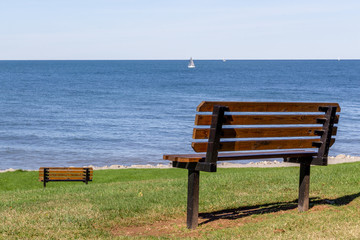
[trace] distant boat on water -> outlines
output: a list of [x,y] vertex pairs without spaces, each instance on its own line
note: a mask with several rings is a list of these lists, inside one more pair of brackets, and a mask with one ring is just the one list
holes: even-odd
[[188,66],[188,68],[195,68],[195,65],[193,60],[191,56]]
[[221,60],[224,62],[226,62],[226,59],[224,58]]

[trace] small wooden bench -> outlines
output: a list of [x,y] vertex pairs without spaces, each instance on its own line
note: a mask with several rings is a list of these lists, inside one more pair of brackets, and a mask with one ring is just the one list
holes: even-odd
[[162,159],[172,161],[173,167],[188,169],[187,227],[193,229],[197,227],[198,223],[199,181],[199,171],[216,172],[217,166],[217,161],[281,158],[286,162],[300,163],[300,178],[298,207],[299,211],[306,211],[309,207],[309,193],[310,165],[327,165],[329,147],[336,141],[332,136],[336,135],[337,127],[333,125],[339,122],[339,115],[335,114],[341,110],[338,103],[312,103],[290,102],[202,102],[197,108],[197,112],[193,134],[193,139],[203,139],[191,143],[195,152],[204,152],[200,154],[186,154],[164,155]]
[[43,182],[43,186],[46,187],[46,183],[48,182],[55,181],[80,181],[86,183],[87,185],[89,181],[92,181],[93,175],[93,168],[89,167],[42,167],[40,168],[39,169],[39,181]]

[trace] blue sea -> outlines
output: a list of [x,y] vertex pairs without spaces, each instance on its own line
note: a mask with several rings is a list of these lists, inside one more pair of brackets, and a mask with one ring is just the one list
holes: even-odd
[[0,61],[0,169],[36,169],[42,166],[78,166],[91,165],[100,166],[117,164],[122,165],[168,163],[162,160],[162,153],[191,153],[191,138],[196,106],[203,100],[242,101],[304,101],[339,102],[342,109],[337,139],[330,152],[332,156],[342,154],[360,156],[360,61],[356,60],[261,60],[195,61],[196,69],[187,69],[187,61],[176,60],[170,61]]

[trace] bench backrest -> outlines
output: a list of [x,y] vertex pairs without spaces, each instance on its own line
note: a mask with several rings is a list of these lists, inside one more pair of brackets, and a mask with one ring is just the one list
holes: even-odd
[[312,103],[290,102],[208,102],[204,101],[198,106],[195,121],[196,126],[193,131],[193,139],[207,139],[207,141],[198,141],[191,143],[195,152],[206,152],[206,162],[216,162],[218,152],[247,151],[288,149],[304,149],[317,148],[317,155],[312,162],[312,164],[323,165],[327,165],[327,159],[329,147],[333,144],[335,140],[332,136],[336,135],[337,127],[333,125],[339,122],[339,115],[335,114],[340,111],[340,107],[338,103]]
[[[93,168],[89,167],[90,168],[84,167],[43,167],[39,168],[39,180],[43,182],[44,180],[44,172],[46,175],[46,181],[92,181],[93,175]],[[88,179],[86,179],[87,175],[87,171],[88,173]]]

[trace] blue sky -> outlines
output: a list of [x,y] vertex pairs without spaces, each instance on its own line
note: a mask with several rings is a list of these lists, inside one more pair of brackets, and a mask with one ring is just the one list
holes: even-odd
[[0,60],[29,59],[187,59],[191,56],[196,59],[332,59],[336,58],[349,59],[360,59],[360,1],[307,1],[264,1],[260,0],[246,1],[209,1],[129,0],[2,0],[0,4]]

